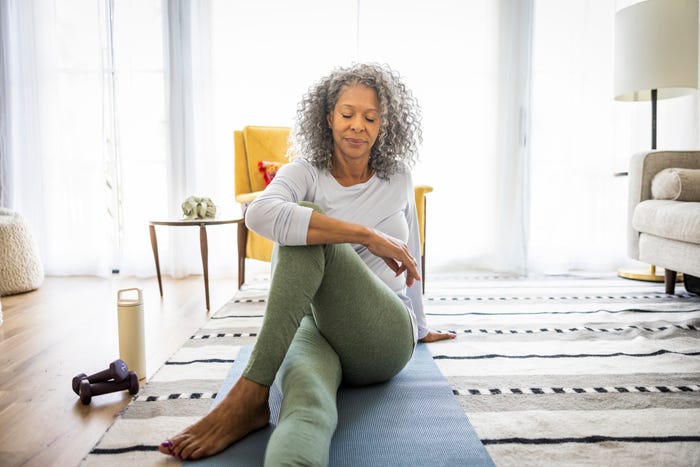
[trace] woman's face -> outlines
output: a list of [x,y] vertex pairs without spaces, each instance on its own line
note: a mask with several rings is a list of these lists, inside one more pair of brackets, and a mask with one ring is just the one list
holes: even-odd
[[332,113],[328,115],[328,122],[332,130],[334,145],[334,157],[341,157],[347,160],[365,159],[369,160],[371,149],[377,138],[381,124],[377,92],[373,89],[360,84],[356,84],[345,87],[341,90],[337,101]]

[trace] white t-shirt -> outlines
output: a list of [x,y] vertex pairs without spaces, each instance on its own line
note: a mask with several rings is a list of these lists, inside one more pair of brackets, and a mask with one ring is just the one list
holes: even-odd
[[[414,258],[420,259],[420,243],[413,185],[410,173],[407,169],[401,170],[385,181],[374,175],[366,182],[348,187],[341,186],[328,170],[317,168],[305,160],[297,159],[279,169],[272,182],[250,205],[246,211],[246,224],[249,229],[281,245],[305,245],[312,209],[296,204],[301,201],[308,201],[317,205],[330,217],[370,227],[407,243]],[[418,281],[411,288],[406,287],[404,275],[397,277],[381,258],[374,255],[361,245],[353,244],[354,249],[371,270],[399,296],[413,315],[417,330],[417,339],[423,338],[428,332],[423,308],[421,287]]]

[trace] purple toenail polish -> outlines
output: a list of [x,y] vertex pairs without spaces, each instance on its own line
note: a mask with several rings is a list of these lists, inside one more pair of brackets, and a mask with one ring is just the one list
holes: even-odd
[[162,446],[166,448],[171,448],[173,445],[171,441],[168,440],[163,442],[162,441],[161,446]]

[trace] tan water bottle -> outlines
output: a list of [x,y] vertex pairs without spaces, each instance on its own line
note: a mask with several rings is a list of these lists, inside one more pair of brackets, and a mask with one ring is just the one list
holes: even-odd
[[[145,351],[144,314],[142,293],[141,289],[135,288],[119,290],[117,298],[119,343],[119,349],[120,357],[127,365],[129,369],[137,373],[139,380],[143,380],[146,376],[146,355]],[[134,291],[137,297],[133,297],[134,294],[127,294]]]

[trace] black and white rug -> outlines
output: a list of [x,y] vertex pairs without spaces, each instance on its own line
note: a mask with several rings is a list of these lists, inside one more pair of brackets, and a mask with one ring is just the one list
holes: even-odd
[[[431,276],[424,302],[433,329],[458,332],[458,339],[429,345],[436,362],[496,465],[700,465],[700,298],[678,287],[676,296],[663,294],[663,285],[625,280],[614,277],[568,276],[525,278],[473,276]],[[129,461],[142,465],[170,464],[176,461],[156,452],[159,443],[206,414],[241,346],[255,342],[264,313],[268,282],[262,279],[247,286],[230,301],[161,368],[122,413],[84,461],[82,465],[120,465]],[[426,459],[426,465],[440,465],[439,459]]]

